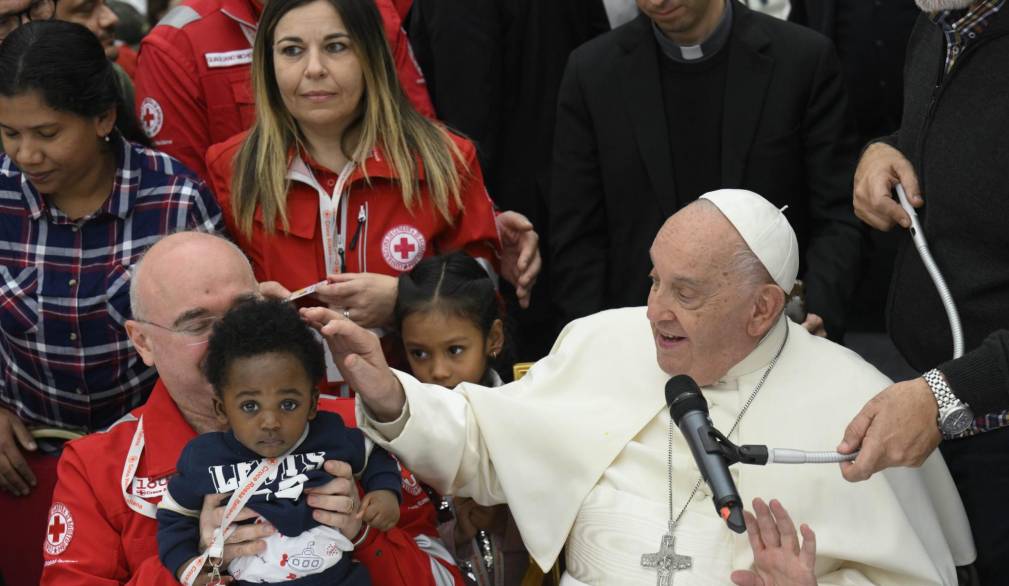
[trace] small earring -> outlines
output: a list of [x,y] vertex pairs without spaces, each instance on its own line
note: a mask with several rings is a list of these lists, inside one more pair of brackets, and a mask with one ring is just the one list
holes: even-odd
[[107,143],[111,142],[110,135],[109,136],[108,134],[104,136],[104,141]]

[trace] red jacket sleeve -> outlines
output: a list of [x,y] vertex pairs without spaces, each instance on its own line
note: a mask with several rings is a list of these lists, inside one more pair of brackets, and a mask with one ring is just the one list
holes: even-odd
[[[90,479],[84,465],[85,457],[76,450],[72,444],[67,444],[58,465],[58,479],[53,496],[53,505],[63,505],[72,524],[72,532],[65,550],[54,555],[44,550],[45,566],[41,580],[43,586],[111,586],[116,585],[177,586],[177,582],[163,566],[157,556],[156,538],[152,527],[150,535],[138,535],[133,539],[122,535],[118,526],[124,522],[123,515],[133,515],[131,511],[110,514],[107,505],[123,501],[121,495],[99,494],[93,489],[97,486],[115,486],[115,482],[108,479]],[[150,555],[133,568],[129,567],[127,549],[134,551],[150,549]]]
[[138,61],[135,87],[138,117],[145,131],[158,149],[178,159],[201,178],[206,178],[204,156],[210,144],[209,125],[205,100],[201,94],[195,66],[191,61],[192,49],[188,59],[184,50],[173,47],[173,43],[183,43],[188,48],[188,41],[183,35],[168,27],[159,27],[144,40]]
[[496,225],[494,205],[485,187],[481,170],[474,146],[468,140],[453,137],[464,157],[465,167],[460,166],[459,171],[461,180],[460,195],[463,206],[463,210],[454,210],[454,225],[436,241],[439,255],[461,249],[474,258],[486,260],[497,274],[501,271],[499,259],[501,245]]
[[396,67],[401,87],[414,108],[423,115],[431,119],[435,119],[435,111],[429,95],[423,74],[415,58],[406,33],[402,25],[402,18],[396,5],[392,0],[376,0],[376,4],[381,14],[385,28],[386,35]]
[[388,532],[382,533],[372,530],[364,542],[355,549],[354,557],[368,568],[373,583],[385,586],[464,586],[462,577],[449,552],[440,541],[436,523],[436,514],[430,499],[410,472],[404,469],[403,474],[404,479],[400,521],[397,526]]

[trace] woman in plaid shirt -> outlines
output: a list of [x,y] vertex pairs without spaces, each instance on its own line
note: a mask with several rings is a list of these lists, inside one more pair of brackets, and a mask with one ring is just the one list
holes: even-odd
[[[221,231],[221,211],[206,186],[173,158],[147,148],[145,137],[121,97],[116,75],[97,38],[83,26],[64,22],[31,22],[11,33],[0,47],[0,134],[6,154],[0,158],[0,489],[15,495],[28,495],[35,483],[36,447],[25,427],[40,425],[89,431],[103,428],[144,401],[157,373],[143,363],[131,347],[122,323],[131,316],[129,293],[130,266],[161,236],[184,229]],[[48,502],[49,495],[32,494]]]

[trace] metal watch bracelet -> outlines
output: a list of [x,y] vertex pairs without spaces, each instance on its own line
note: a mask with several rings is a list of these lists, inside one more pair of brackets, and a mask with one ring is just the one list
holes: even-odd
[[941,434],[947,438],[957,437],[970,426],[973,415],[968,405],[960,400],[952,391],[942,372],[937,369],[933,369],[922,375],[934,396],[938,406],[937,425]]

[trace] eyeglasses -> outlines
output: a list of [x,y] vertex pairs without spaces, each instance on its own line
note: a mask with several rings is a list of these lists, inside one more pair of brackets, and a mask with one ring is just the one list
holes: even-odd
[[34,20],[49,20],[54,16],[55,10],[55,0],[33,0],[26,10],[15,13],[11,13],[0,15],[0,41],[21,25]]
[[139,319],[133,320],[140,323],[156,327],[160,329],[194,339],[194,341],[184,344],[187,346],[193,346],[206,344],[212,331],[214,326],[220,318],[220,316],[207,316],[200,318],[191,320],[180,326],[172,327],[166,326],[150,321]]

